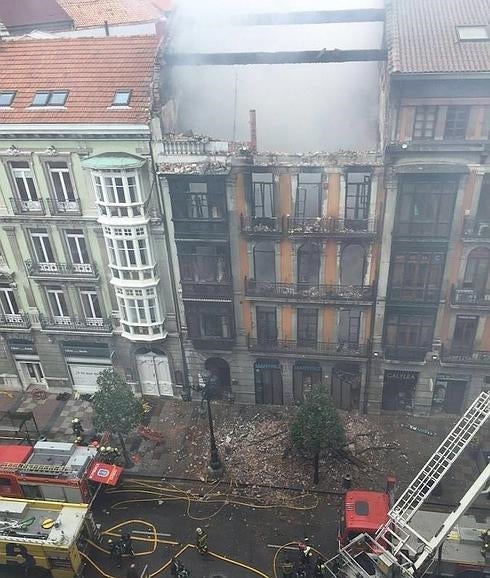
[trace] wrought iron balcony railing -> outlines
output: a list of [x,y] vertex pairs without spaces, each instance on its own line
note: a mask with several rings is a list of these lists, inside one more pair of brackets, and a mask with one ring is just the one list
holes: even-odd
[[105,318],[79,318],[67,316],[47,316],[40,314],[39,319],[42,329],[47,330],[56,330],[72,332],[103,333],[112,333],[112,324],[110,320]]
[[252,279],[245,278],[245,295],[253,297],[266,297],[317,302],[346,302],[353,301],[357,302],[368,301],[372,301],[374,297],[374,286],[312,285],[305,283],[291,283],[259,282]]
[[208,282],[198,281],[194,282],[186,281],[181,281],[183,298],[231,298],[233,292],[232,288],[231,281],[227,281],[219,283],[217,282]]
[[461,364],[477,364],[490,365],[490,351],[473,350],[472,348],[453,345],[441,347],[441,358],[443,362]]
[[228,225],[226,219],[186,219],[174,218],[173,221],[176,236],[180,238],[192,238],[221,237],[226,236],[228,229]]
[[310,236],[373,236],[376,232],[376,223],[375,219],[351,219],[327,217],[307,218],[287,217],[287,231],[289,235]]
[[430,349],[430,346],[425,347],[407,346],[402,345],[396,346],[385,345],[383,349],[385,358],[392,360],[409,361],[420,362],[424,361],[427,353]]
[[51,278],[62,277],[91,278],[98,278],[98,273],[95,264],[89,263],[47,263],[28,260],[25,263],[29,275],[43,277],[53,277]]
[[450,301],[451,305],[473,307],[490,307],[490,290],[478,290],[471,288],[458,288],[453,285],[451,289],[451,296]]
[[342,342],[332,343],[313,341],[283,340],[269,340],[253,338],[248,336],[248,349],[253,352],[276,353],[286,353],[338,357],[367,357],[369,352],[369,344],[358,344]]
[[21,313],[11,314],[0,314],[0,327],[4,328],[21,329],[29,329],[31,326],[31,322],[29,316],[22,312]]
[[10,200],[12,208],[14,214],[23,214],[27,213],[32,214],[45,214],[45,208],[43,199],[31,200],[23,200],[15,197],[11,197]]
[[257,217],[240,215],[241,229],[242,231],[250,234],[259,235],[276,235],[282,233],[282,219],[278,217]]
[[66,214],[81,215],[81,208],[79,199],[75,199],[72,201],[60,201],[56,199],[48,198],[47,201],[48,207],[51,214]]

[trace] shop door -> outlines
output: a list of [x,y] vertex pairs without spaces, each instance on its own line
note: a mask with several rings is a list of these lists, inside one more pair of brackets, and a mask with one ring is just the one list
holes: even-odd
[[46,382],[41,364],[36,361],[18,361],[19,372],[22,382],[26,389],[30,386],[38,386],[42,385],[45,386]]
[[448,380],[447,385],[445,401],[444,408],[446,413],[455,414],[461,414],[464,399],[467,382],[463,380]]
[[164,355],[149,352],[149,353],[136,355],[136,361],[140,383],[143,395],[156,396],[173,396],[173,391],[168,358]]
[[260,404],[283,405],[283,389],[281,368],[278,363],[259,363],[261,362],[255,364],[255,387],[256,403]]
[[358,409],[359,405],[360,385],[360,374],[357,368],[352,367],[334,367],[332,371],[332,380],[331,393],[334,404],[338,409],[347,410],[351,410]]

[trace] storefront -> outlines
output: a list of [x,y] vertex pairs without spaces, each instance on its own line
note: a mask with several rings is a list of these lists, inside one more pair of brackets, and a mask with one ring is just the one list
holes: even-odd
[[79,342],[62,342],[62,347],[72,384],[73,389],[80,393],[94,393],[97,389],[97,379],[101,371],[105,369],[112,368],[111,355],[111,351],[107,343],[97,343],[89,345]]
[[332,370],[331,395],[336,407],[343,410],[354,410],[359,409],[360,402],[361,374],[360,368],[358,364],[347,362],[340,362],[335,365]]
[[311,390],[312,386],[321,384],[322,380],[322,370],[319,363],[312,361],[305,361],[296,361],[293,367],[293,395],[295,403],[300,403],[304,400],[304,395]]
[[283,392],[282,373],[281,366],[278,360],[274,359],[258,359],[254,366],[256,404],[262,404],[283,405]]
[[396,411],[413,411],[415,390],[418,380],[419,374],[418,372],[398,370],[385,370],[384,374],[382,404],[382,409]]
[[47,387],[44,373],[34,341],[26,339],[17,339],[13,338],[8,340],[8,346],[15,362],[23,389],[27,390],[30,386],[34,387],[38,386]]
[[459,376],[443,375],[439,374],[434,384],[431,413],[435,414],[440,413],[446,413],[458,415],[462,413],[463,405],[468,384],[470,380],[470,376]]

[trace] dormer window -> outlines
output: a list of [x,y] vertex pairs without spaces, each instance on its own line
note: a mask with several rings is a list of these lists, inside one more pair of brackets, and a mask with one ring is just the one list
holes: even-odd
[[32,107],[51,106],[64,106],[68,95],[68,91],[38,91],[34,96],[32,103]]
[[484,41],[489,40],[489,32],[487,26],[483,25],[476,25],[472,26],[456,26],[459,41]]
[[129,103],[131,98],[132,92],[131,90],[122,89],[117,91],[116,90],[112,104],[112,106],[116,107],[121,106],[129,106]]
[[16,93],[15,91],[1,91],[0,94],[0,107],[7,107],[11,106],[12,103]]

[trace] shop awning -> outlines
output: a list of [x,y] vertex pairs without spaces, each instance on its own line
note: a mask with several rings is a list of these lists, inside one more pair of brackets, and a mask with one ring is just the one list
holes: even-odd
[[97,462],[93,465],[88,477],[89,480],[107,485],[116,486],[123,472],[123,468],[119,466]]

